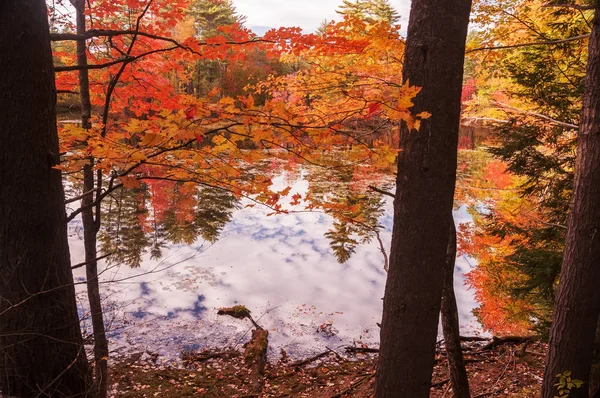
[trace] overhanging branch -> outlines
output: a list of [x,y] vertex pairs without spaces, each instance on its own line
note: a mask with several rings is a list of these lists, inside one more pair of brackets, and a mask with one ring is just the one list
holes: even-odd
[[583,40],[589,38],[590,34],[581,35],[568,38],[555,40],[539,41],[509,45],[492,46],[480,47],[472,49],[465,51],[466,54],[479,51],[509,49],[524,47],[535,46],[556,45],[560,44],[574,41]]

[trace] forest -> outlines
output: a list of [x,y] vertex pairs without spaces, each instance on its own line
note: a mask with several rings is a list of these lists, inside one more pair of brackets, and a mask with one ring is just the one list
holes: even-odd
[[[313,28],[290,26],[257,26],[235,0],[1,0],[0,5],[0,398],[133,397],[355,397],[364,398],[487,397],[600,398],[600,27],[595,21],[600,5],[596,0],[342,0],[329,11],[328,3],[305,0],[306,10],[323,7]],[[256,13],[283,13],[287,2],[253,1]]]

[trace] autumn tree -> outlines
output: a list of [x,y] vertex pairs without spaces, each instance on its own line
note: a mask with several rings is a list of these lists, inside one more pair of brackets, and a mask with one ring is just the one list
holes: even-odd
[[[231,0],[195,0],[190,3],[187,9],[188,15],[192,18],[192,22],[196,31],[196,36],[204,41],[208,38],[223,37],[227,37],[223,27],[234,25],[243,26],[246,19],[244,16],[238,14],[236,9]],[[204,96],[210,91],[215,88],[223,90],[223,84],[228,67],[228,63],[223,60],[198,60],[194,61],[192,75],[188,85],[188,93],[195,93],[196,97]]]
[[[496,188],[507,190],[488,196],[486,214],[476,215],[471,251],[480,263],[469,279],[476,288],[481,306],[477,313],[484,326],[498,333],[526,333],[530,328],[545,337],[548,331],[563,251],[569,202],[572,192],[577,127],[579,122],[587,53],[586,40],[589,31],[590,11],[567,7],[546,7],[546,1],[531,2],[514,2],[509,16],[501,6],[487,7],[481,12],[481,18],[502,19],[488,31],[483,31],[469,58],[493,59],[493,64],[481,65],[481,69],[494,69],[493,76],[488,77],[465,110],[467,115],[495,121],[498,143],[489,150],[500,160],[490,163],[485,178],[499,183]],[[503,183],[499,178],[507,179],[503,169],[515,177]],[[512,36],[506,32],[520,32]]]
[[443,281],[443,270],[445,266],[456,173],[459,117],[465,44],[471,1],[413,1],[411,9],[403,74],[403,79],[422,88],[412,108],[413,112],[430,112],[432,116],[421,123],[420,132],[414,132],[404,124],[401,131],[400,146],[402,150],[398,155],[398,173],[394,209],[394,223],[389,271],[385,291],[381,337],[381,346],[376,379],[375,397],[428,397],[433,367]]
[[370,24],[377,22],[385,22],[391,25],[395,25],[399,22],[400,16],[388,0],[343,0],[343,2],[338,8],[337,13],[344,16],[348,16],[360,19]]
[[78,319],[67,239],[66,220],[61,174],[55,167],[59,162],[59,154],[55,112],[56,100],[46,7],[42,0],[3,1],[0,7],[0,23],[3,28],[0,34],[0,66],[3,72],[0,78],[0,101],[3,111],[0,116],[2,145],[0,151],[0,285],[0,389],[6,396],[33,397],[43,396],[64,397],[84,397],[87,392],[88,367]]
[[[546,398],[556,396],[556,375],[567,371],[571,371],[571,378],[583,381],[585,387],[571,389],[569,397],[587,397],[590,389],[589,385],[593,348],[600,309],[600,291],[596,283],[600,280],[600,236],[597,232],[600,221],[600,146],[599,124],[600,116],[600,92],[598,88],[600,84],[600,24],[594,23],[589,41],[588,58],[583,99],[583,111],[579,130],[573,194],[569,216],[564,255],[549,341],[549,350],[544,377],[542,396]],[[600,14],[600,4],[596,3],[595,8],[596,19]]]
[[196,29],[196,36],[203,38],[213,37],[223,33],[219,29],[219,27],[236,24],[243,25],[246,19],[244,16],[238,14],[236,9],[231,0],[194,0],[189,5],[187,9],[188,14],[193,18],[193,22]]

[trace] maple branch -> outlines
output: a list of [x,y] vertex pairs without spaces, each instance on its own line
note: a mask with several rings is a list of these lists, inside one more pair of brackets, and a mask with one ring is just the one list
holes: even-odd
[[83,199],[86,196],[95,192],[95,189],[92,189],[82,194],[72,198],[68,199],[65,200],[64,203],[67,204]]
[[391,197],[395,199],[395,194],[392,193],[388,191],[380,189],[374,186],[370,185],[368,187],[369,190],[388,196]]
[[501,109],[507,110],[512,112],[519,113],[527,115],[536,117],[550,122],[558,125],[565,128],[569,129],[573,129],[578,130],[579,126],[574,124],[563,122],[550,117],[539,113],[522,110],[508,105],[500,102],[494,101],[494,103]]
[[94,207],[99,203],[107,196],[115,190],[124,185],[119,183],[106,190],[101,194],[97,196],[96,200],[88,205],[83,207],[80,207],[72,212],[67,218],[67,223],[71,221],[79,214],[83,211]]
[[68,33],[50,33],[50,41],[69,41],[86,40],[99,37],[106,37],[110,38],[125,35],[136,35],[162,41],[166,41],[179,46],[184,47],[184,46],[174,39],[145,32],[138,32],[135,30],[110,30],[99,29],[95,30],[87,30],[84,34]]
[[83,267],[90,263],[98,261],[108,257],[114,254],[115,253],[114,251],[109,253],[108,253],[99,257],[95,258],[94,259],[79,263],[71,267],[72,270]]
[[556,4],[550,3],[540,6],[543,8],[555,8],[553,7],[560,8],[568,8],[577,10],[581,11],[594,9],[594,5],[588,5],[566,4]]
[[155,53],[171,51],[180,48],[176,46],[173,46],[149,51],[133,56],[129,55],[125,57],[120,58],[116,60],[100,64],[94,64],[82,66],[78,65],[64,66],[55,66],[55,72],[60,72],[96,69],[101,69],[109,67],[120,63],[127,64],[149,55],[155,54]]
[[461,125],[464,126],[470,127],[470,123],[472,122],[476,122],[480,121],[483,122],[504,123],[509,123],[509,120],[499,119],[495,118],[481,117],[464,117],[461,121]]
[[551,45],[555,45],[589,38],[590,34],[585,34],[568,38],[555,40],[541,41],[534,42],[522,43],[511,45],[505,45],[484,47],[480,47],[472,49],[465,51],[466,54],[479,51],[492,50],[508,49],[524,47],[533,46]]
[[57,94],[79,94],[78,92],[70,90],[62,89],[58,89],[56,90]]
[[[99,192],[95,200],[88,205],[74,210],[67,218],[67,222],[69,222],[75,218],[79,214],[83,211],[94,207],[98,207],[103,199],[117,189],[121,188],[124,184],[120,183],[113,185],[115,178],[126,176],[140,166],[146,163],[146,160],[156,157],[164,153],[177,150],[182,149],[192,144],[197,139],[192,139],[174,147],[163,148],[149,155],[145,159],[114,175],[110,179],[107,189],[102,192],[97,190],[102,188],[100,184],[92,191],[79,195],[82,197],[94,192]],[[204,134],[209,134],[214,133],[220,130],[225,130],[231,126],[224,126],[210,131]],[[77,200],[79,198],[71,198],[66,204]],[[96,178],[101,179],[101,174]]]
[[[109,38],[126,35],[137,35],[156,40],[168,42],[196,54],[201,55],[200,53],[170,37],[161,36],[142,31],[130,30],[110,30],[99,29],[95,30],[87,30],[84,34],[68,33],[51,33],[50,36],[51,41],[67,41],[88,40],[93,38],[104,37]],[[197,42],[201,46],[213,46],[217,47],[223,45],[241,45],[255,43],[274,43],[274,41],[257,38],[255,39],[240,41],[227,41],[220,43]]]
[[387,273],[389,270],[389,258],[385,249],[385,247],[378,230],[376,228],[374,231],[379,244],[379,249],[384,259],[384,269]]

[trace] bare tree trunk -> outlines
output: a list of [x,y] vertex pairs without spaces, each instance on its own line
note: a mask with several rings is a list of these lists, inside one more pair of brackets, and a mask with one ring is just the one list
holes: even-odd
[[87,388],[88,368],[77,312],[75,294],[70,264],[63,190],[60,172],[54,168],[59,162],[58,139],[56,125],[56,96],[46,8],[44,0],[5,0],[0,3],[0,193],[0,395],[22,397],[85,397]]
[[428,111],[433,115],[423,122],[419,132],[408,131],[406,125],[402,125],[394,210],[394,220],[389,271],[385,291],[381,337],[381,346],[377,371],[375,398],[422,398],[429,397],[439,319],[441,298],[446,258],[447,240],[450,224],[456,175],[458,134],[465,44],[471,4],[471,0],[412,0],[403,73],[404,80],[422,88],[412,109],[414,113]]
[[441,311],[442,326],[446,350],[448,358],[448,364],[452,386],[453,398],[470,398],[469,384],[460,342],[460,331],[457,304],[454,289],[454,272],[457,248],[456,231],[454,221],[452,221],[449,230],[444,283],[442,294]]
[[[96,183],[93,169],[94,159],[90,158],[88,164],[83,167],[83,192],[88,194],[83,197],[81,206],[86,209],[82,211],[82,221],[84,232],[84,242],[86,269],[87,292],[90,309],[94,342],[94,395],[100,398],[106,398],[108,385],[108,370],[107,363],[109,352],[105,329],[98,277],[97,233],[98,231],[96,219],[98,215],[94,216],[94,191],[98,195],[95,189]],[[82,128],[91,129],[91,105],[89,83],[89,74],[87,69],[82,69],[78,72],[80,87],[80,97],[82,109]],[[76,10],[76,18],[77,34],[82,35],[86,33],[85,16],[85,0],[71,0]],[[77,40],[77,61],[79,66],[87,66],[86,40]]]
[[596,20],[600,15],[600,2],[595,5],[596,19],[589,40],[588,62],[585,80],[585,90],[583,100],[583,110],[579,133],[573,197],[569,219],[564,255],[549,341],[549,351],[545,370],[542,397],[550,398],[556,395],[556,375],[567,371],[571,372],[572,378],[581,380],[586,384],[580,389],[571,389],[569,398],[588,398],[589,383],[596,327],[600,310],[600,113],[600,27]]

